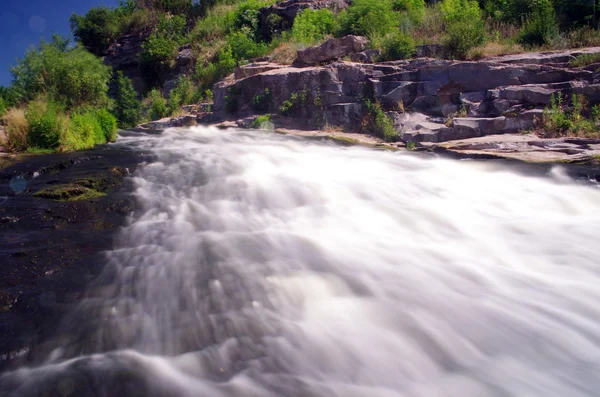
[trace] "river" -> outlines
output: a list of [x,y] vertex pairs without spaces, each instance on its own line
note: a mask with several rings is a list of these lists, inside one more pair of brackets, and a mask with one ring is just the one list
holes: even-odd
[[155,161],[141,166],[132,177],[139,209],[119,233],[114,248],[106,253],[106,270],[73,313],[66,317],[43,362],[7,372],[0,377],[0,394],[8,396],[91,396],[374,397],[597,396],[600,389],[600,190],[594,185],[571,180],[557,167],[547,174],[529,173],[495,162],[459,161],[419,154],[350,147],[261,132],[193,128],[169,130],[160,135],[122,136],[117,144],[154,153]]

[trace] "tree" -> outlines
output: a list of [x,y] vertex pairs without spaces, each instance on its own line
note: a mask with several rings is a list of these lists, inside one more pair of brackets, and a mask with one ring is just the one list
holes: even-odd
[[100,57],[104,52],[120,33],[117,21],[117,16],[114,9],[107,7],[96,7],[89,10],[85,15],[81,16],[74,13],[70,16],[71,29],[75,38],[85,46],[88,50]]
[[118,71],[115,77],[116,88],[114,113],[117,118],[118,124],[120,128],[128,128],[135,127],[139,122],[141,118],[141,103],[138,99],[137,94],[130,79],[124,75],[121,71]]
[[14,78],[12,88],[16,91],[19,101],[29,101],[42,94],[46,94],[53,100],[65,105],[67,109],[84,105],[98,107],[106,105],[108,101],[107,90],[107,85],[110,79],[110,67],[104,65],[100,59],[79,46],[71,48],[67,40],[58,35],[54,35],[52,41],[48,43],[42,41],[38,49],[31,48],[21,60],[11,70]]

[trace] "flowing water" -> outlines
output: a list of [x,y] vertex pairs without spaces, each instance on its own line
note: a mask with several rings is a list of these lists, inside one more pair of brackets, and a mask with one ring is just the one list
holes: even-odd
[[199,128],[190,130],[172,129],[159,136],[121,138],[120,144],[153,151],[157,161],[142,166],[133,177],[140,209],[118,236],[113,250],[106,253],[107,273],[60,329],[61,340],[41,365],[12,371],[0,378],[0,392],[9,396],[284,396],[304,397],[455,396],[459,397],[512,396],[597,396],[600,391],[600,190],[594,186],[575,183],[556,169],[548,175],[528,175],[491,162],[458,161],[400,152],[388,152],[356,147],[348,148],[273,134]]

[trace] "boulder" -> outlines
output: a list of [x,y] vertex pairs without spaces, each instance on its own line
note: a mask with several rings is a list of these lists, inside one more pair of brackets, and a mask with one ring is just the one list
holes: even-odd
[[251,76],[271,70],[284,68],[285,66],[273,63],[265,62],[258,62],[240,66],[234,70],[234,79],[240,79]]
[[351,54],[349,58],[353,61],[351,62],[366,63],[372,63],[376,62],[379,58],[381,54],[379,50],[373,49],[369,50],[367,50]]
[[446,53],[443,45],[439,44],[429,44],[427,45],[419,45],[415,47],[416,53],[416,57],[437,58],[441,58],[445,57]]
[[147,88],[140,69],[140,59],[139,54],[142,49],[142,45],[144,41],[149,35],[151,31],[144,31],[139,33],[126,35],[120,37],[105,51],[103,59],[104,64],[110,66],[115,70],[122,71],[122,73],[131,79],[134,87],[139,94],[143,93]]
[[362,51],[366,49],[369,40],[364,37],[352,35],[348,35],[340,38],[332,38],[321,44],[316,46],[297,51],[297,58],[293,64],[300,66],[311,65],[317,65],[328,61],[332,61],[350,54]]
[[172,68],[163,85],[163,89],[165,97],[169,98],[170,91],[174,88],[181,77],[190,74],[194,68],[195,60],[191,49],[191,45],[189,44],[180,47],[174,67]]

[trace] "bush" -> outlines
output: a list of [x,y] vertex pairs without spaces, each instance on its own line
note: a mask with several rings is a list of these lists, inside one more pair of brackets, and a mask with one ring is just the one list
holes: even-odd
[[160,77],[170,66],[175,59],[179,48],[185,41],[185,35],[186,21],[184,16],[176,15],[161,15],[159,19],[158,25],[155,33],[148,37],[142,45],[142,50],[141,54],[147,80],[152,81]]
[[27,146],[43,149],[54,149],[58,148],[60,142],[61,134],[64,128],[64,123],[65,117],[61,110],[59,105],[52,101],[47,101],[42,99],[38,99],[30,102],[27,109],[26,118],[29,125],[29,132],[27,136]]
[[236,62],[232,53],[231,47],[226,46],[220,50],[214,63],[206,63],[198,62],[196,66],[194,77],[197,81],[200,89],[204,90],[209,89],[219,80],[223,77],[232,73],[236,66]]
[[170,91],[169,96],[169,110],[173,112],[182,106],[192,103],[195,93],[195,89],[192,82],[190,78],[186,76],[181,76],[178,81],[175,87]]
[[398,134],[395,129],[393,122],[384,112],[379,102],[373,102],[370,100],[366,100],[365,105],[367,109],[367,115],[366,119],[363,123],[363,128],[369,132],[373,133],[382,138],[387,142],[398,141]]
[[159,90],[153,88],[148,95],[149,105],[149,115],[152,120],[158,120],[166,117],[169,113],[167,105],[167,101]]
[[426,10],[425,0],[394,0],[393,5],[393,11],[406,12],[413,23],[418,23],[423,20]]
[[117,120],[115,116],[109,112],[105,107],[94,112],[94,116],[95,116],[100,126],[103,133],[104,141],[99,143],[107,142],[114,142],[117,137]]
[[471,49],[481,45],[485,42],[485,27],[483,21],[479,20],[469,22],[460,20],[450,23],[447,29],[447,37],[444,44],[446,51],[454,58],[465,59]]
[[241,32],[236,32],[229,36],[226,41],[231,50],[231,54],[237,65],[244,60],[246,60],[263,56],[267,50],[267,46],[263,43],[257,43],[245,34]]
[[308,95],[309,91],[305,88],[304,90],[297,92],[293,92],[288,100],[283,101],[279,108],[279,110],[282,114],[286,116],[290,114],[301,107],[301,105],[306,105],[308,102]]
[[86,47],[90,51],[100,57],[109,46],[118,36],[120,32],[120,28],[116,14],[113,9],[106,7],[96,7],[91,9],[83,16],[78,15],[74,12],[70,18],[71,28],[74,37]]
[[80,150],[92,148],[97,144],[103,144],[106,140],[105,133],[94,111],[76,111],[71,114],[69,124],[61,140],[61,145],[63,150]]
[[294,20],[292,31],[292,38],[299,42],[310,44],[322,39],[325,35],[332,34],[338,29],[334,15],[330,10],[326,9],[315,10],[309,9],[304,9]]
[[260,39],[259,24],[259,9],[266,5],[268,3],[254,0],[247,0],[240,4],[235,11],[234,16],[234,26],[246,35],[253,40],[257,41]]
[[597,106],[593,107],[591,113],[591,120],[584,117],[586,98],[582,95],[574,94],[571,98],[571,105],[569,108],[565,103],[561,92],[551,96],[550,105],[544,111],[543,116],[542,135],[545,137],[552,137],[582,134],[586,136],[598,136],[598,128],[597,123],[600,110]]
[[12,87],[21,102],[31,100],[42,94],[47,94],[50,100],[65,104],[67,109],[80,106],[105,106],[108,101],[107,91],[111,73],[110,67],[103,65],[101,60],[81,47],[69,49],[68,41],[55,34],[51,43],[42,42],[38,49],[32,49],[28,51],[23,59],[19,60],[16,66],[11,69],[14,78]]
[[393,5],[391,0],[355,0],[350,7],[343,11],[339,14],[340,28],[339,35],[353,34],[371,37],[378,36],[384,36],[391,32],[397,27],[399,23],[397,14],[393,10]]
[[405,59],[413,57],[416,52],[414,40],[410,36],[403,34],[399,32],[386,36],[382,41],[381,48],[381,60],[388,61]]
[[261,94],[258,94],[252,98],[250,105],[252,109],[256,112],[264,112],[268,110],[271,102],[271,95],[270,91],[267,87]]
[[12,108],[7,110],[7,111],[3,118],[6,128],[6,141],[2,144],[10,151],[21,151],[27,149],[27,138],[29,131],[29,125],[26,118],[24,110],[17,108]]
[[441,8],[448,22],[458,22],[460,21],[473,23],[482,20],[481,10],[477,1],[475,0],[444,0],[441,4]]
[[270,126],[272,122],[272,115],[268,114],[264,115],[262,115],[258,117],[252,122],[251,127],[251,128],[258,129],[263,129],[268,128],[269,124]]
[[559,35],[559,29],[554,10],[551,3],[547,0],[542,3],[525,23],[519,34],[517,41],[525,47],[532,47],[546,45]]
[[198,20],[190,35],[193,41],[197,41],[202,43],[207,42],[224,37],[232,31],[235,25],[235,11],[232,10],[230,6],[219,5],[209,10],[205,18]]
[[122,128],[129,128],[134,127],[141,121],[141,103],[138,99],[137,94],[130,79],[123,75],[122,71],[118,71],[116,75],[115,88],[115,102],[114,113],[117,119],[118,126]]

